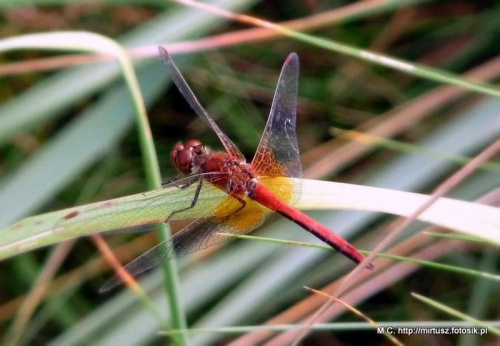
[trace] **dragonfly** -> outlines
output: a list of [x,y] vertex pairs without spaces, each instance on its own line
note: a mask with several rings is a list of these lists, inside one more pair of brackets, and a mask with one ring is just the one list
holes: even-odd
[[[177,88],[194,111],[217,135],[225,150],[220,152],[214,151],[197,139],[177,143],[171,153],[171,159],[180,176],[161,188],[146,193],[146,198],[136,202],[105,203],[95,208],[81,212],[76,210],[68,214],[56,223],[55,228],[62,230],[84,228],[110,232],[119,231],[144,232],[153,230],[161,223],[189,222],[168,240],[157,245],[125,266],[126,270],[135,277],[170,259],[183,256],[219,243],[231,235],[248,233],[262,224],[266,215],[272,212],[276,212],[297,224],[357,264],[366,258],[350,243],[327,227],[293,206],[300,196],[302,172],[296,130],[296,116],[299,64],[298,56],[293,52],[289,55],[283,65],[264,132],[252,161],[248,163],[240,150],[219,127],[203,107],[190,88],[167,51],[159,46],[159,54]],[[123,279],[116,274],[102,286],[100,292],[106,292],[123,283]],[[158,218],[160,207],[172,202],[179,208]],[[125,217],[130,210],[134,210],[135,218],[118,225],[116,218]],[[366,266],[372,270],[372,264]]]

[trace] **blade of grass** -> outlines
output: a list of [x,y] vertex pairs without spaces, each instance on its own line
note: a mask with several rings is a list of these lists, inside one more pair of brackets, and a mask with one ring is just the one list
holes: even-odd
[[[306,17],[281,23],[281,25],[298,30],[312,30],[335,24],[342,24],[391,11],[401,6],[397,1],[389,0],[365,0],[350,4],[328,11],[316,13]],[[169,43],[169,53],[172,55],[197,52],[254,42],[261,42],[273,39],[279,38],[280,34],[275,31],[261,28],[253,28],[235,32],[225,33],[190,41]],[[15,62],[0,65],[0,76],[24,73],[36,71],[46,71],[71,66],[85,64],[107,60],[113,58],[101,55],[67,55],[69,56],[41,58],[23,62]],[[129,53],[132,58],[137,59],[152,57],[157,54],[157,46],[143,46],[130,49]],[[406,6],[429,2],[431,0],[406,0]],[[0,2],[0,7],[6,2]]]
[[[184,330],[171,330],[167,332],[159,332],[159,335],[166,335],[185,332],[190,334],[203,333],[238,334],[253,332],[269,331],[274,332],[281,332],[291,330],[300,330],[304,326],[300,324],[278,324],[274,325],[262,325],[240,326],[236,326],[213,328],[192,328]],[[470,323],[461,321],[418,321],[414,322],[400,321],[386,321],[382,322],[377,322],[380,327],[409,328],[421,327],[426,328],[433,328],[470,327],[475,325]],[[337,331],[335,332],[369,330],[373,329],[372,323],[364,322],[344,322],[342,323],[326,323],[316,324],[311,328],[316,331]],[[500,327],[500,321],[485,321],[488,325]]]
[[[48,6],[67,5],[73,2],[66,0],[5,0],[1,2],[0,8],[11,8],[27,6]],[[111,6],[124,5],[132,5],[153,6],[162,7],[166,6],[163,3],[156,0],[107,0],[101,4]],[[77,5],[95,5],[97,1],[93,0],[79,0]]]
[[[335,136],[336,134],[340,133],[339,137],[354,140],[369,146],[376,146],[412,154],[425,155],[434,157],[459,164],[459,165],[463,166],[470,162],[472,158],[467,157],[460,155],[454,155],[443,152],[436,151],[422,146],[418,146],[370,134],[357,131],[347,130],[336,128],[331,130],[331,134]],[[487,161],[477,168],[491,171],[500,172],[500,164],[491,161]]]
[[[498,275],[486,272],[449,265],[432,261],[423,260],[409,257],[395,255],[388,253],[381,253],[376,254],[376,258],[384,258],[416,264],[438,270],[442,270],[460,274],[482,278],[495,281],[500,281],[500,275]],[[253,241],[259,241],[267,243],[276,243],[286,245],[314,248],[331,251],[336,251],[327,245],[279,239],[275,238],[264,237],[249,235],[242,235],[222,233],[220,235],[225,237],[232,238],[245,239]],[[358,250],[364,254],[370,254],[369,251]]]
[[[25,35],[7,39],[0,41],[0,52],[22,49],[34,49],[92,51],[114,55],[118,59],[135,108],[136,124],[138,129],[140,145],[143,157],[147,185],[150,189],[159,188],[162,183],[157,156],[153,141],[145,106],[132,64],[125,50],[113,40],[97,34],[84,32],[57,32],[59,33],[37,34]],[[186,318],[179,305],[180,297],[176,260],[162,263],[165,277],[165,289],[170,301],[170,307],[172,314],[172,326],[177,329],[183,329],[187,326]],[[159,241],[164,241],[170,239],[170,232],[164,224],[158,227]],[[182,336],[174,340],[176,344],[183,345],[187,344],[186,337]]]
[[[467,314],[476,318],[481,319],[485,318],[489,308],[490,308],[490,303],[494,297],[497,288],[487,280],[483,279],[480,279],[475,282],[468,306]],[[498,251],[494,251],[490,250],[485,252],[480,264],[480,269],[484,271],[492,271],[496,269],[496,265],[498,258]],[[469,334],[464,334],[460,336],[458,346],[463,346],[480,343],[478,339],[479,335]]]
[[457,310],[436,301],[427,297],[421,295],[414,292],[410,294],[415,298],[438,310],[461,319],[481,328],[487,328],[487,332],[490,332],[500,337],[500,329],[486,323],[486,322],[478,320]]
[[453,233],[445,233],[429,232],[425,232],[427,235],[439,238],[453,239],[462,241],[478,243],[483,243],[481,244],[488,243],[486,239],[473,236],[465,235],[461,235]]
[[181,4],[202,9],[208,12],[216,14],[226,18],[255,26],[272,29],[281,34],[313,45],[373,63],[394,69],[417,76],[438,82],[457,86],[480,93],[491,96],[500,97],[500,89],[493,85],[473,81],[463,78],[456,74],[438,69],[414,63],[366,50],[355,48],[338,42],[309,35],[257,18],[246,15],[234,13],[229,11],[209,4],[188,0],[171,0]]
[[[428,196],[421,194],[364,186],[304,179],[302,181],[303,191],[300,199],[296,205],[299,209],[308,210],[350,209],[373,211],[403,215],[410,215],[415,208],[426,200]],[[484,238],[495,244],[500,244],[500,210],[489,206],[446,198],[441,198],[434,206],[418,217],[422,220]],[[44,246],[62,241],[62,235],[53,235],[53,225],[61,218],[74,210],[84,211],[106,202],[99,202],[27,218],[1,231],[4,235],[0,241],[0,258],[6,258]],[[154,208],[154,212],[149,216],[153,219],[160,218],[179,207],[173,203],[162,203],[162,208]],[[139,202],[152,196],[141,193],[134,195],[110,200],[109,203],[128,202]],[[122,224],[126,225],[129,219],[138,218],[137,211],[131,207],[124,217],[122,212],[114,224],[118,227]],[[225,194],[221,191],[216,194],[199,197],[203,201],[217,198]],[[96,230],[82,229],[77,233],[71,232],[71,236],[84,236]],[[276,184],[280,185],[280,178],[276,178]]]
[[[465,94],[465,90],[447,86],[440,86],[372,120],[366,122],[357,128],[359,131],[387,138],[396,136],[403,133],[440,110],[444,107],[458,101],[460,97]],[[342,168],[359,160],[362,156],[366,155],[370,148],[355,142],[350,142],[337,145],[333,141],[322,147],[329,146],[322,154],[310,163],[308,169],[303,173],[306,177],[315,179],[326,176],[331,176]],[[495,58],[475,68],[465,75],[469,78],[480,80],[494,80],[500,73],[500,58]],[[493,123],[497,115],[495,110],[500,106],[500,102],[493,100],[486,100],[474,108],[468,110],[468,113],[483,112],[492,112],[488,119],[483,118],[481,122]],[[497,137],[499,129],[495,128],[485,139]],[[448,152],[462,152],[455,150],[455,147],[449,147]],[[306,153],[303,157],[303,161],[309,161]],[[477,127],[478,132],[485,130]],[[426,147],[432,143],[424,143]],[[457,143],[459,139],[453,141]],[[469,150],[463,152],[470,152]]]

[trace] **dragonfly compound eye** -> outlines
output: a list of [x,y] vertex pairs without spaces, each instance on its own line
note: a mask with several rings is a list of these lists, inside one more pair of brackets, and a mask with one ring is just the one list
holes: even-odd
[[188,147],[184,143],[178,142],[173,149],[171,153],[171,158],[174,165],[181,174],[186,175],[191,174],[191,168],[193,161],[193,149]]
[[173,159],[175,165],[179,172],[185,175],[187,175],[191,173],[191,168],[193,160],[193,154],[189,149],[185,148],[184,149],[178,150],[176,152]]
[[195,140],[190,140],[186,142],[185,141],[184,147],[187,149],[189,149],[196,154],[199,155],[203,154],[203,145],[199,140],[193,139]]

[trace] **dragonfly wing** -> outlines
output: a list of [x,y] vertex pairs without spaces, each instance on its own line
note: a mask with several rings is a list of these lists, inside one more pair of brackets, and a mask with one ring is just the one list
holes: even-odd
[[194,207],[190,208],[194,200],[198,182],[184,188],[179,187],[189,179],[185,178],[167,185],[167,187],[147,192],[141,198],[137,197],[133,200],[103,202],[89,208],[83,207],[79,210],[74,210],[56,222],[53,229],[54,233],[61,236],[80,236],[98,232],[110,233],[115,232],[143,232],[150,231],[156,228],[158,224],[165,223],[167,219],[176,220],[195,219],[199,217],[208,215],[228,196],[210,183],[203,184],[199,197]]
[[[170,240],[160,243],[125,266],[128,273],[135,277],[157,266],[161,263],[170,259],[182,257],[202,249],[206,249],[227,239],[229,235],[246,233],[259,226],[264,221],[264,214],[261,208],[256,209],[250,208],[250,212],[245,208],[235,214],[231,214],[231,210],[239,207],[240,203],[231,197],[228,197],[223,203],[218,206],[212,217],[199,218],[195,220],[173,236]],[[123,283],[122,279],[119,275],[115,275],[101,287],[100,292],[104,293]]]
[[[161,243],[152,248],[125,266],[125,269],[134,277],[135,277],[157,266],[163,262],[196,251],[197,248],[201,249],[206,244],[205,246],[210,246],[209,244],[215,244],[215,238],[216,233],[214,233],[212,227],[202,227],[205,220],[201,218],[194,221],[180,232],[175,235],[169,240]],[[100,289],[100,293],[104,293],[123,283],[123,279],[119,275],[115,275],[104,284]],[[189,247],[183,243],[187,241],[191,246]],[[214,225],[207,222],[207,226]],[[180,250],[180,252],[175,252]]]
[[239,161],[247,162],[239,149],[219,127],[200,103],[190,88],[175,64],[167,51],[163,47],[159,47],[160,56],[163,62],[169,71],[172,79],[181,93],[194,111],[207,124],[214,130],[224,146],[226,150],[231,156]]
[[298,57],[295,53],[291,53],[286,60],[283,66],[275,93],[269,117],[263,134],[257,150],[252,162],[252,166],[257,175],[274,177],[279,176],[298,178],[302,178],[302,168],[300,162],[298,143],[296,133],[296,113],[298,84],[299,62]]

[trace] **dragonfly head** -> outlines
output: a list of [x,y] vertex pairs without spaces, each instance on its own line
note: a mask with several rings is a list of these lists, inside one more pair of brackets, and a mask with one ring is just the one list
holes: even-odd
[[205,146],[198,140],[190,140],[184,143],[179,142],[175,145],[171,153],[171,158],[177,170],[183,175],[189,175],[195,173],[196,168],[200,165],[200,160],[198,159],[203,157],[207,154]]

